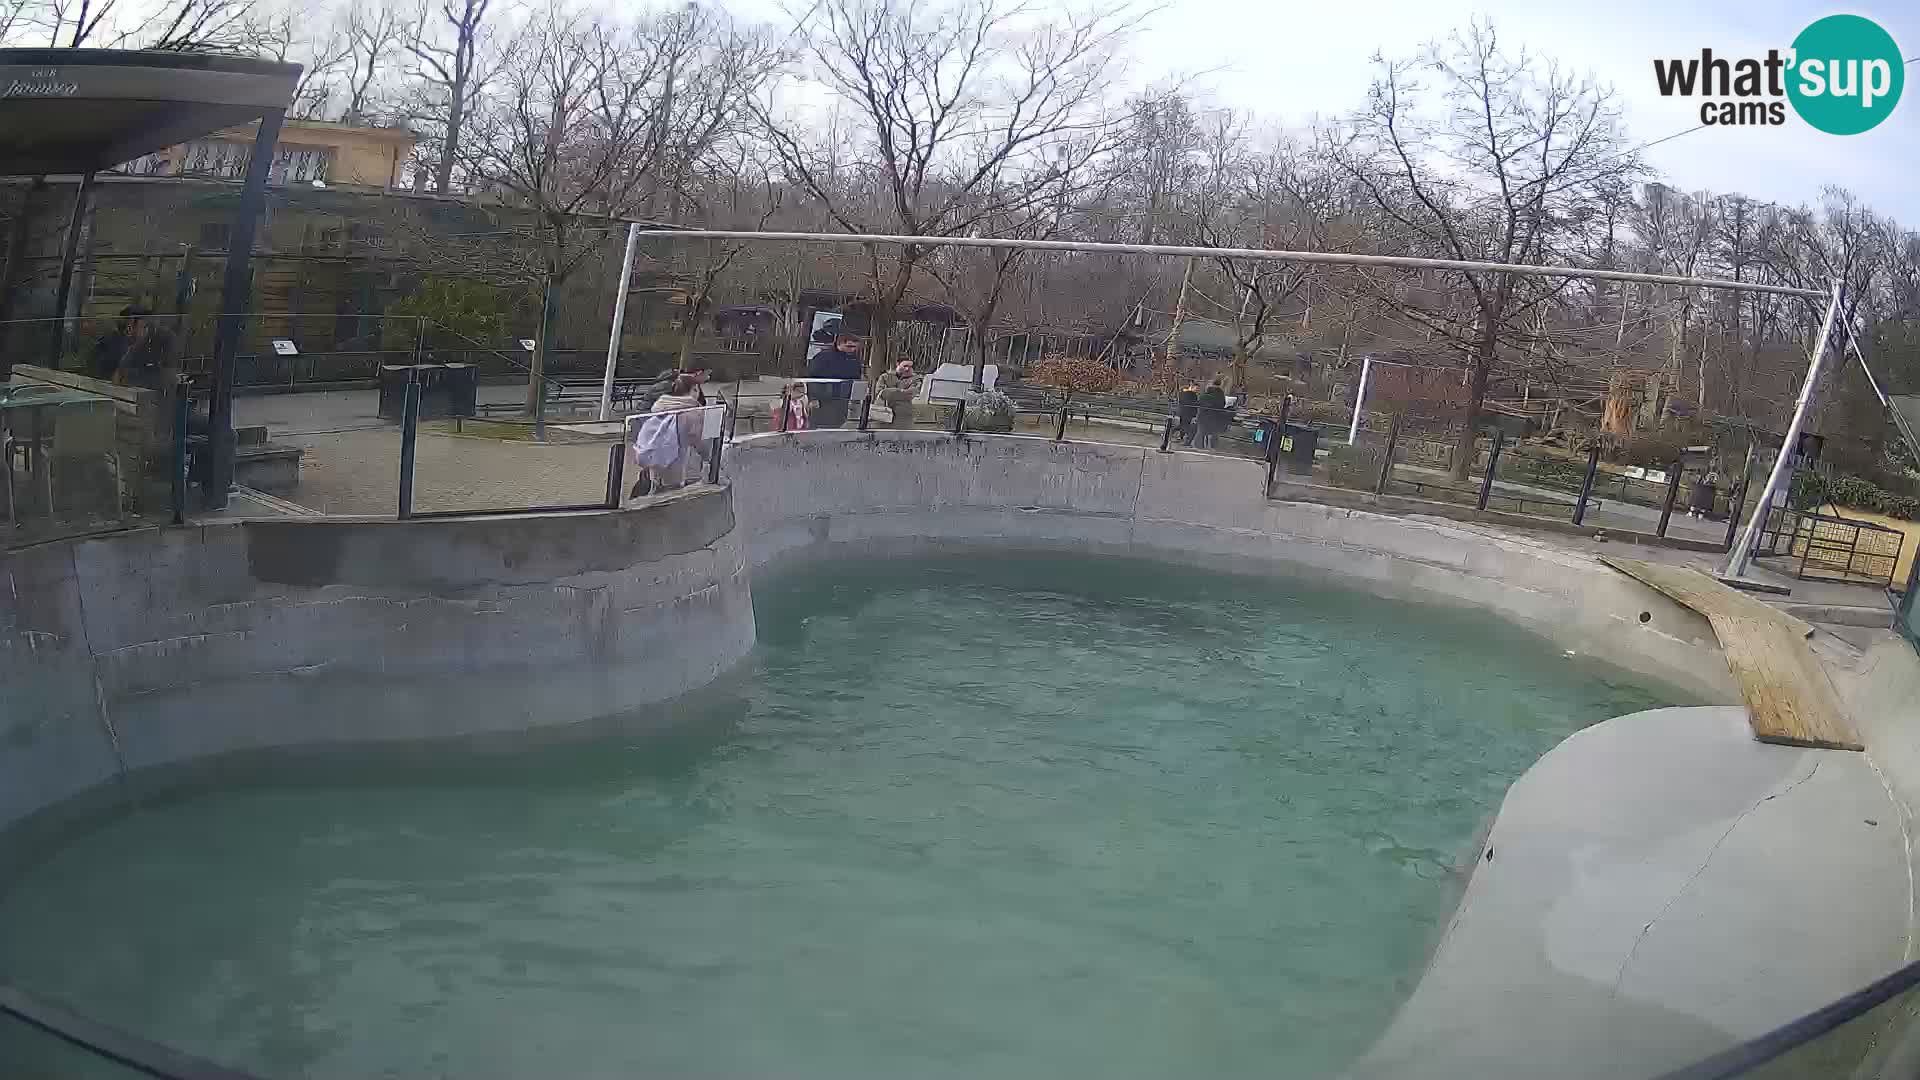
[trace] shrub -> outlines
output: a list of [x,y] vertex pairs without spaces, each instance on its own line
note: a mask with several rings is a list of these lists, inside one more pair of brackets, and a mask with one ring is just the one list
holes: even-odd
[[1057,355],[1049,355],[1027,366],[1022,382],[1047,386],[1073,393],[1105,393],[1117,389],[1121,381],[1120,373],[1102,361]]
[[1886,491],[1867,479],[1845,474],[1822,478],[1818,473],[1809,471],[1796,476],[1791,496],[1796,505],[1809,506],[1821,502],[1830,502],[1838,506],[1869,511],[1905,520],[1920,520],[1920,497]]

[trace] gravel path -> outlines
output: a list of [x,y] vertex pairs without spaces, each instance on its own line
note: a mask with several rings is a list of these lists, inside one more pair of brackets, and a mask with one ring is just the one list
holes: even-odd
[[[597,503],[605,498],[609,443],[533,443],[437,435],[422,432],[416,443],[414,506],[416,511],[501,509]],[[304,448],[299,488],[287,500],[330,515],[393,515],[397,507],[400,440],[397,429],[389,427],[336,433],[293,436],[281,440]]]

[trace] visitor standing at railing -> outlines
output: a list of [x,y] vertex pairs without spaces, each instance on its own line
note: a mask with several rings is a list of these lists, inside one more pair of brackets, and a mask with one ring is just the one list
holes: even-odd
[[840,334],[835,336],[832,345],[815,353],[810,360],[807,377],[811,380],[834,380],[830,382],[810,382],[810,392],[815,402],[812,419],[813,426],[819,428],[840,428],[846,423],[851,397],[852,383],[860,378],[863,372],[860,340],[850,335]]
[[1191,445],[1194,438],[1194,422],[1199,402],[1199,390],[1197,386],[1190,385],[1181,389],[1177,397],[1176,412],[1177,432],[1183,444]]
[[704,420],[697,380],[692,374],[683,373],[676,378],[669,392],[655,399],[649,417],[637,425],[631,452],[632,460],[639,473],[628,495],[635,497],[679,488],[696,476],[705,456],[700,437]]
[[1225,430],[1230,420],[1226,395],[1219,379],[1213,379],[1199,395],[1197,414],[1194,421],[1195,434],[1192,444],[1195,448],[1209,449],[1215,446],[1219,434]]
[[891,416],[891,427],[898,429],[912,428],[914,424],[914,398],[919,388],[919,380],[910,361],[902,360],[890,371],[881,375],[877,383],[877,390],[880,401],[889,408]]
[[774,420],[774,430],[784,432],[806,430],[809,426],[809,419],[814,404],[808,393],[807,385],[797,379],[783,384],[781,397],[776,406],[777,411]]
[[1711,516],[1714,506],[1714,499],[1719,478],[1717,472],[1710,470],[1696,481],[1690,493],[1688,516],[1692,518],[1706,518]]

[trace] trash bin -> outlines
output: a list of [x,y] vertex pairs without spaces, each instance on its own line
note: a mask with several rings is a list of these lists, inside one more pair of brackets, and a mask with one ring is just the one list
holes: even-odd
[[1278,469],[1292,475],[1310,475],[1314,466],[1318,435],[1317,429],[1306,426],[1288,424],[1278,435],[1276,448]]
[[421,364],[417,365],[382,365],[379,374],[379,416],[384,419],[401,420],[404,407],[405,389],[410,377],[419,383],[419,419],[475,416],[477,399],[477,368],[469,364]]

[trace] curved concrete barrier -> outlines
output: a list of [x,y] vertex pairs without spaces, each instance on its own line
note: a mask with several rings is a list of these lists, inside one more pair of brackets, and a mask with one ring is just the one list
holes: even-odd
[[1326,574],[1376,593],[1488,610],[1533,631],[1561,647],[1661,682],[1707,703],[1738,700],[1705,618],[1593,560],[1553,546],[1444,520],[1398,517],[1311,503],[1271,502],[1261,496],[1265,466],[1256,461],[1138,447],[1013,437],[955,438],[936,432],[812,431],[749,437],[728,448],[727,469],[755,567],[857,550],[902,550],[959,543],[1063,547],[1095,553],[1130,553],[1229,570]]
[[1762,1034],[1883,977],[1903,962],[1908,938],[1909,892],[1902,808],[1882,786],[1865,754],[1761,744],[1752,738],[1741,707],[1657,709],[1609,720],[1568,737],[1511,786],[1432,964],[1387,1032],[1354,1072],[1355,1077],[1642,1078],[1660,1075]]
[[290,520],[142,531],[26,549],[0,558],[0,827],[134,770],[253,748],[468,735],[571,723],[663,700],[703,685],[752,649],[754,626],[744,544],[726,491],[708,489],[630,511],[418,521]]

